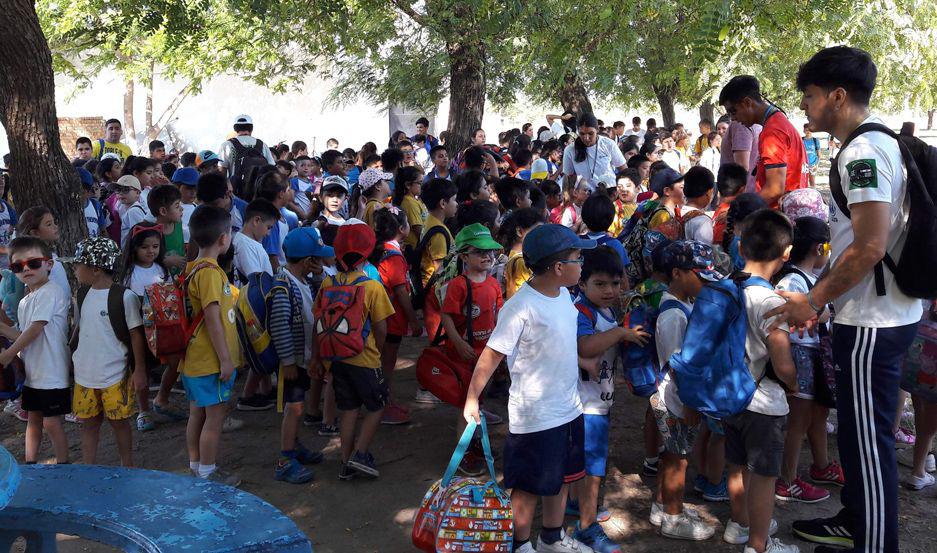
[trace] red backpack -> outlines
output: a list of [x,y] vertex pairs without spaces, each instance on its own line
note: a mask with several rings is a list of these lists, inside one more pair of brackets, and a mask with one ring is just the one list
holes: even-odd
[[364,315],[366,288],[358,285],[370,279],[366,276],[360,276],[350,283],[339,281],[338,276],[332,276],[332,287],[321,287],[313,306],[317,344],[320,358],[333,361],[351,358],[363,352],[367,338],[370,332],[370,320]]
[[204,268],[213,267],[224,275],[223,270],[214,263],[204,262],[195,266],[191,272],[163,282],[152,284],[146,287],[142,308],[145,333],[148,345],[153,355],[159,357],[184,356],[187,345],[203,318],[203,311],[200,311],[193,319],[188,294],[188,285],[191,277]]

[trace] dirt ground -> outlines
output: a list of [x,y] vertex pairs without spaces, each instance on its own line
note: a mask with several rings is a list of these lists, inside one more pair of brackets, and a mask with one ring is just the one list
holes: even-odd
[[[411,520],[427,488],[442,475],[456,441],[456,411],[453,407],[411,404],[412,424],[397,427],[381,426],[372,449],[382,475],[378,480],[339,481],[339,440],[319,438],[311,428],[301,428],[301,438],[307,446],[324,448],[326,461],[314,468],[317,477],[310,484],[299,486],[273,481],[273,467],[279,444],[279,418],[273,410],[256,413],[235,412],[233,416],[245,421],[244,429],[223,435],[220,465],[241,475],[243,490],[257,495],[285,512],[311,538],[315,552],[413,552],[410,542]],[[661,538],[647,520],[654,479],[641,477],[642,446],[641,429],[645,404],[621,387],[612,413],[613,425],[609,474],[604,488],[605,504],[614,515],[604,529],[628,551],[723,552],[742,550],[721,541],[722,524],[728,519],[728,504],[707,503],[690,490],[686,500],[718,527],[717,536],[703,543],[682,542]],[[932,513],[937,506],[937,486],[921,492],[899,491],[901,552],[937,552]],[[137,463],[143,468],[182,473],[188,472],[184,441],[184,422],[161,425],[151,433],[134,433],[134,452]],[[805,552],[813,547],[791,536],[790,523],[796,518],[833,515],[839,508],[838,490],[831,499],[813,506],[777,503],[775,513],[781,528],[778,536],[786,543],[799,543]],[[398,399],[412,399],[416,386],[413,363],[424,342],[405,342],[394,380]],[[0,417],[1,443],[22,461],[25,425],[7,415]],[[112,548],[62,535],[60,552],[112,552]],[[116,450],[110,432],[103,430],[100,463],[117,464]],[[80,459],[78,426],[68,424],[72,460]],[[495,448],[501,447],[507,424],[493,428]],[[488,407],[506,417],[506,400],[490,401]],[[805,471],[810,461],[806,446],[800,467]],[[46,441],[42,455],[52,457],[50,445]],[[172,394],[180,407],[184,405],[183,395]],[[831,435],[831,443],[835,453],[835,437]],[[576,522],[567,518],[567,526]]]

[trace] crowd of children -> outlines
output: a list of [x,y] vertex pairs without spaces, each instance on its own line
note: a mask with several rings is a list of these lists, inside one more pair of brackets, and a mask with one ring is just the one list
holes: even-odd
[[[53,213],[39,206],[17,215],[9,203],[0,204],[4,258],[0,365],[26,367],[22,400],[7,407],[27,421],[25,462],[37,463],[43,435],[49,435],[58,464],[69,462],[63,416],[81,422],[82,462],[94,464],[103,420],[113,428],[122,465],[132,466],[132,429],[148,432],[160,421],[187,419],[186,444],[191,474],[236,486],[240,478],[222,469],[221,444],[230,404],[241,411],[282,410],[280,453],[270,460],[275,480],[307,483],[324,454],[306,448],[299,438],[301,425],[317,426],[319,435],[340,437],[341,479],[380,476],[372,446],[380,426],[409,423],[409,408],[392,383],[402,340],[429,338],[470,380],[461,394],[459,431],[471,420],[502,421],[481,405],[501,386],[508,386],[508,433],[503,453],[504,486],[511,489],[515,552],[621,551],[601,526],[610,516],[599,500],[609,462],[610,412],[622,383],[646,402],[644,474],[658,478],[648,517],[666,538],[706,541],[717,530],[684,502],[689,467],[695,467],[694,487],[708,501],[728,501],[732,508],[721,538],[752,553],[799,551],[774,539],[773,501],[818,502],[830,497],[827,485],[843,486],[845,475],[827,448],[827,418],[834,392],[825,310],[818,335],[802,335],[764,315],[785,301],[774,290],[808,293],[830,257],[830,232],[822,196],[810,188],[787,194],[773,211],[759,195],[745,192],[748,171],[735,163],[718,164],[719,132],[709,130],[690,156],[684,129],[606,127],[589,115],[567,130],[583,132],[594,126],[617,145],[625,162],[614,176],[560,181],[562,148],[571,148],[572,135],[541,128],[535,141],[518,129],[503,134],[500,147],[476,144],[452,157],[443,142],[424,133],[408,139],[404,133],[380,156],[375,145],[311,157],[302,142],[242,175],[240,148],[220,156],[210,151],[168,157],[161,142],[150,144],[151,158],[106,153],[81,164],[89,236],[68,259],[52,251],[59,237]],[[702,288],[746,272],[739,294],[748,320],[742,354],[757,386],[748,407],[718,421],[686,405],[670,360],[681,352]],[[155,284],[178,282],[194,329],[181,356],[155,356],[144,335],[145,311]],[[262,324],[278,360],[272,377],[252,364],[253,348],[243,337],[243,306],[259,288],[266,315]],[[461,472],[476,477],[487,469],[478,439],[460,464]],[[169,394],[180,379],[188,399],[188,414],[170,409]],[[797,468],[804,436],[808,439],[813,461],[804,480]],[[68,328],[73,296],[63,264],[70,264],[77,282],[74,325]],[[535,548],[530,532],[538,500],[542,500],[542,528]],[[918,489],[934,482],[922,469],[910,481]],[[249,137],[250,119],[239,115],[234,130]],[[416,402],[438,402],[431,389],[419,389]],[[160,377],[159,392],[150,399],[150,377]],[[566,515],[577,517],[573,533],[562,528]],[[237,380],[244,380],[240,398],[231,399]]]

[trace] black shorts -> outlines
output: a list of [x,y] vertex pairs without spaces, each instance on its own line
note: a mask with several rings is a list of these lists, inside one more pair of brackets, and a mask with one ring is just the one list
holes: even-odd
[[282,390],[282,399],[283,403],[301,403],[305,401],[305,395],[310,387],[311,381],[306,368],[297,366],[297,378],[290,380],[282,378],[277,379]]
[[381,368],[366,368],[335,361],[331,365],[332,383],[336,398],[337,409],[345,411],[356,410],[363,406],[370,412],[381,411],[385,406],[389,396],[389,389]]
[[388,333],[385,339],[385,343],[394,344],[398,344],[402,343],[403,335],[392,334]]
[[52,417],[65,415],[71,412],[71,408],[72,392],[70,388],[52,389],[38,389],[24,386],[22,394],[21,406],[25,411],[32,412],[36,411],[41,412],[43,417]]
[[782,462],[787,421],[787,416],[770,416],[746,410],[741,413],[725,419],[726,451],[726,459],[729,463],[746,467],[754,473],[762,476],[779,477]]
[[577,481],[585,476],[584,440],[584,417],[581,415],[572,421],[557,427],[537,432],[522,434],[508,433],[504,448],[504,488],[517,489],[539,496],[553,496],[559,493],[563,484]]

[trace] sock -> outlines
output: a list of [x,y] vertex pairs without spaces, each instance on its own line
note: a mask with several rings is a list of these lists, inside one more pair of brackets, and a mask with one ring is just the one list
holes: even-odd
[[517,540],[513,541],[512,550],[512,552],[515,552],[526,544],[530,541],[529,539],[525,539],[523,540]]
[[562,527],[550,528],[544,527],[541,532],[540,536],[540,540],[545,544],[549,545],[554,543],[560,540],[562,536]]
[[658,463],[659,459],[659,456],[656,456],[652,457],[646,457],[645,460],[647,463],[652,465]]
[[215,464],[208,465],[204,464],[200,464],[198,468],[198,476],[201,478],[207,478],[217,469]]
[[191,461],[190,460],[189,465],[190,470],[197,473],[199,469],[200,463],[197,461]]

